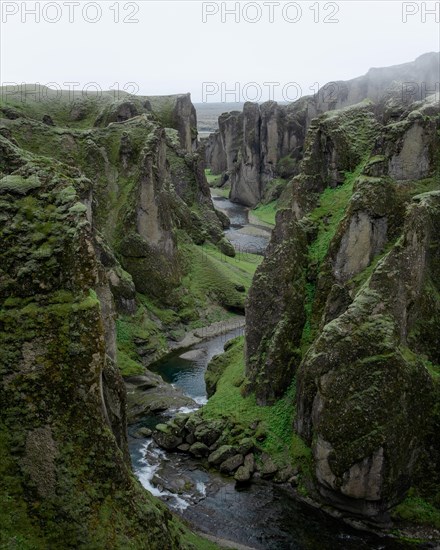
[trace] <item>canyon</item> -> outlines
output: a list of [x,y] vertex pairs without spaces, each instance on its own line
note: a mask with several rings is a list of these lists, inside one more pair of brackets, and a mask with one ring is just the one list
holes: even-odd
[[[287,105],[246,103],[241,110],[220,115],[218,131],[199,141],[196,112],[188,94],[160,97],[105,93],[73,96],[33,86],[2,87],[0,106],[0,252],[1,462],[3,485],[1,496],[2,543],[7,548],[73,548],[206,549],[244,543],[208,539],[142,487],[134,475],[128,448],[133,436],[174,456],[195,459],[205,473],[223,472],[241,488],[261,481],[278,486],[304,505],[350,525],[385,535],[390,548],[406,547],[407,539],[433,549],[440,538],[439,344],[440,312],[440,154],[439,53],[428,53],[408,64],[372,70],[353,81],[330,83],[317,94]],[[196,404],[189,393],[169,386],[156,371],[164,361],[197,357],[195,345],[245,323],[245,332],[225,342],[224,351],[202,367],[208,400]],[[130,426],[153,416],[157,419],[136,436]]]

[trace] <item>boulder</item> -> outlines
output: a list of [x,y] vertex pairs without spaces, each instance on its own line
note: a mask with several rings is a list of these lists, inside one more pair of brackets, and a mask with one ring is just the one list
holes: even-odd
[[249,469],[250,473],[254,472],[255,468],[255,461],[254,456],[251,452],[250,454],[246,455],[244,461],[244,466]]
[[209,450],[209,449],[204,443],[200,442],[196,442],[189,447],[189,452],[193,455],[197,457],[204,457],[208,455],[210,451]]
[[244,464],[239,467],[235,473],[234,478],[238,483],[244,483],[248,482],[251,478],[254,471],[255,465],[254,458],[253,454],[247,454],[244,459]]
[[194,432],[194,436],[196,440],[202,442],[208,447],[214,444],[219,438],[222,433],[222,424],[217,422],[212,422],[210,423],[202,424],[197,427]]
[[237,454],[237,450],[233,446],[229,445],[223,445],[211,453],[208,458],[209,463],[214,466],[218,466],[225,461],[230,458]]
[[239,454],[235,454],[235,455],[227,459],[223,462],[220,464],[220,468],[219,468],[222,473],[232,474],[238,467],[242,465],[244,460],[243,455]]
[[251,478],[251,473],[249,469],[244,464],[237,469],[235,473],[234,478],[238,483],[244,483],[248,482]]
[[152,436],[155,442],[162,448],[169,451],[173,450],[183,443],[183,439],[176,431],[173,427],[168,424],[158,424],[153,432]]
[[146,427],[143,427],[141,428],[135,432],[134,437],[139,438],[146,438],[151,437],[152,433],[152,431],[151,429]]
[[254,446],[254,441],[250,438],[243,438],[238,444],[238,452],[243,455],[247,455],[253,450]]
[[262,477],[266,479],[272,478],[278,470],[278,468],[275,464],[272,459],[268,454],[264,453],[263,454],[261,458],[262,458],[262,464],[260,468],[260,472]]

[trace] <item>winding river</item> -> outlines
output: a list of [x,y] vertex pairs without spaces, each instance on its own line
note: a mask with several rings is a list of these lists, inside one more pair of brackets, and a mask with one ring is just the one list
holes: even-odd
[[[397,541],[354,530],[345,524],[297,501],[291,488],[259,479],[244,489],[236,490],[234,480],[206,469],[200,460],[178,453],[168,453],[158,448],[151,438],[139,439],[133,435],[142,427],[153,428],[157,423],[168,420],[170,416],[156,415],[147,417],[129,428],[129,446],[134,472],[145,488],[165,502],[168,506],[192,524],[195,529],[225,541],[230,541],[230,548],[266,550],[364,550],[415,548]],[[237,328],[214,338],[201,342],[193,347],[189,359],[180,357],[181,352],[168,358],[154,369],[167,381],[179,387],[200,406],[206,401],[204,375],[207,365],[213,356],[222,352],[224,343],[242,333],[243,328]],[[247,209],[228,200],[214,195],[214,204],[231,218],[231,228],[225,233],[237,249],[248,252],[263,253],[270,235],[267,228],[249,224]],[[190,412],[187,408],[181,412]]]

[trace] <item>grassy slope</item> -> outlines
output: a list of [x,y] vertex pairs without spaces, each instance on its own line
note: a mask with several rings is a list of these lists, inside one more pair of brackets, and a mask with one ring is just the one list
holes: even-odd
[[[312,264],[316,264],[319,268],[327,253],[331,242],[336,233],[338,226],[343,218],[348,204],[352,195],[354,182],[356,178],[362,170],[364,163],[361,163],[353,173],[346,173],[345,181],[342,185],[335,188],[327,188],[320,196],[320,205],[310,213],[308,217],[312,222],[318,226],[318,233],[316,239],[309,245],[309,259]],[[311,344],[314,336],[314,332],[311,325],[312,309],[315,296],[315,285],[309,282],[306,285],[306,301],[305,305],[306,317],[306,321],[303,332],[301,346],[304,353]]]
[[277,201],[273,201],[267,204],[261,204],[252,210],[252,214],[256,216],[260,220],[273,226],[275,226],[275,221],[277,209]]
[[259,444],[262,451],[268,452],[279,466],[290,464],[300,466],[304,473],[308,473],[311,456],[311,452],[298,435],[294,433],[292,429],[295,407],[295,383],[293,383],[286,395],[273,406],[258,406],[253,394],[243,397],[242,388],[246,382],[243,347],[245,338],[240,337],[235,342],[225,353],[228,365],[217,384],[217,388],[215,393],[203,408],[203,417],[211,419],[225,417],[233,424],[242,426],[241,433],[245,433],[248,426],[254,422],[260,422],[259,431],[265,438],[264,442]]
[[[289,204],[284,204],[283,193],[288,187],[288,180],[278,177],[267,183],[265,190],[264,196],[260,204],[259,204],[252,210],[252,214],[260,220],[273,226],[275,225],[277,211],[283,207],[289,207]],[[279,198],[272,200],[274,196],[278,196]]]
[[[223,255],[214,245],[208,244],[201,246],[190,244],[183,244],[180,250],[185,257],[189,269],[183,280],[182,287],[184,294],[180,308],[166,309],[157,305],[145,295],[138,294],[139,308],[134,316],[120,316],[117,323],[118,364],[122,374],[126,376],[142,373],[143,367],[140,363],[134,340],[139,338],[146,341],[149,349],[157,349],[161,353],[166,353],[167,347],[165,334],[166,330],[177,338],[183,337],[184,331],[208,325],[215,322],[229,319],[234,315],[233,310],[243,308],[245,297],[250,286],[254,272],[263,258],[253,254],[239,254],[233,258]],[[246,292],[239,292],[235,286],[243,286]],[[160,329],[161,324],[165,331]]]

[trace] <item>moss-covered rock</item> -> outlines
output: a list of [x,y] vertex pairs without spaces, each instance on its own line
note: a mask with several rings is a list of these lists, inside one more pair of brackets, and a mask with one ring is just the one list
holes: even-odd
[[287,209],[277,214],[277,224],[267,251],[267,255],[261,266],[257,270],[249,294],[246,311],[247,319],[246,344],[246,374],[250,383],[247,389],[255,392],[258,402],[262,404],[271,403],[283,394],[291,382],[300,359],[299,346],[305,321],[304,300],[306,253],[306,240],[302,229]]
[[[432,379],[420,357],[408,351],[408,336],[418,319],[426,319],[426,300],[434,304],[436,299],[428,290],[433,279],[438,280],[437,259],[439,250],[438,231],[440,220],[440,193],[434,192],[421,196],[410,206],[402,237],[377,267],[368,281],[345,312],[326,326],[305,357],[298,374],[298,405],[297,428],[300,434],[313,444],[317,479],[321,495],[340,508],[369,516],[379,515],[402,498],[412,481],[415,464],[423,450],[424,438],[429,429],[434,396]],[[438,340],[437,320],[435,316],[431,318],[431,339]],[[423,352],[432,360],[437,360],[427,346]]]
[[[131,473],[128,457],[125,424],[125,394],[120,376],[113,363],[112,336],[108,334],[107,304],[100,301],[105,284],[105,270],[99,265],[95,251],[92,224],[88,217],[88,209],[73,208],[82,197],[88,197],[90,184],[75,169],[47,159],[23,153],[18,164],[7,167],[14,181],[20,180],[19,193],[9,184],[2,187],[1,199],[7,207],[0,223],[1,245],[0,297],[1,413],[0,443],[2,460],[1,520],[2,526],[2,542],[8,546],[19,544],[21,548],[75,547],[154,548],[185,548],[184,534],[168,511],[141,488]],[[1,147],[16,159],[20,156],[20,149],[0,137]],[[21,186],[30,178],[38,178],[39,185]]]
[[[291,203],[295,222],[287,226],[279,213],[273,239],[284,230],[278,249],[271,245],[249,293],[247,344],[247,391],[253,391],[261,404],[275,387],[280,395],[293,382],[293,372],[297,372],[297,431],[313,449],[316,497],[348,513],[381,520],[388,509],[401,500],[411,484],[431,503],[437,502],[438,480],[431,482],[432,464],[438,464],[438,445],[433,443],[438,417],[437,377],[439,319],[438,264],[439,114],[432,97],[413,105],[402,105],[396,116],[389,117],[383,105],[364,104],[325,114],[311,123],[300,174],[293,179]],[[293,238],[292,249],[303,247],[303,261],[285,261],[277,255]],[[288,352],[282,357],[273,354],[278,330],[288,320],[281,347]],[[251,352],[264,345],[275,359],[269,370],[264,354]],[[296,354],[296,367],[283,381],[279,376]],[[285,296],[298,296],[296,307]],[[268,276],[263,285],[260,278],[264,272]],[[404,174],[395,172],[399,164]]]

